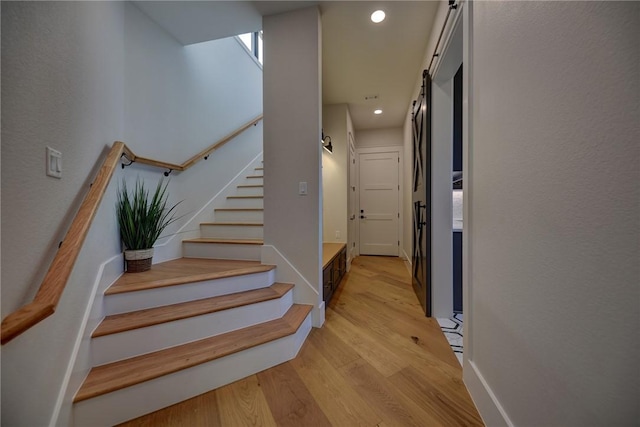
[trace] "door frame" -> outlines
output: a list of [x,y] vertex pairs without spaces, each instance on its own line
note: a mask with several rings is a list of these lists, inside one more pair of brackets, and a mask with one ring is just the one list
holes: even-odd
[[[358,167],[356,163],[357,155],[356,147],[352,131],[348,131],[348,149],[347,153],[348,159],[348,165],[347,178],[348,182],[347,203],[347,213],[348,217],[347,224],[347,271],[350,271],[351,262],[355,257],[359,255],[359,228],[356,224],[358,208],[358,202],[357,195],[360,194],[356,191],[359,187],[357,182],[358,178]],[[352,202],[354,206],[354,212],[350,212]],[[351,215],[355,217],[351,221]],[[353,169],[353,179],[351,173]]]
[[[361,189],[360,178],[360,154],[385,153],[396,153],[399,159],[398,168],[398,184],[399,182],[398,207],[399,216],[398,225],[398,237],[400,244],[398,248],[398,257],[402,258],[402,249],[404,244],[402,231],[403,229],[404,203],[403,197],[404,185],[403,179],[404,175],[404,158],[403,154],[404,150],[404,146],[382,146],[378,147],[370,147],[356,148],[356,175],[357,189]],[[356,231],[356,254],[360,254],[359,222]],[[356,210],[360,212],[360,196],[359,191],[356,191]]]
[[[432,152],[433,160],[432,167],[431,202],[433,206],[440,206],[439,210],[434,210],[431,220],[432,227],[431,258],[432,273],[431,304],[433,318],[449,318],[453,313],[453,269],[452,200],[453,120],[453,78],[463,60],[463,29],[462,14],[460,10],[455,16],[451,24],[447,26],[448,30],[443,36],[443,46],[433,69],[432,82]],[[466,204],[468,184],[467,176],[467,164],[464,159],[464,140],[463,142],[464,203]],[[468,232],[467,215],[464,211],[463,252],[463,263],[465,259],[464,248],[464,239]],[[463,116],[464,116],[464,99],[467,89],[464,79],[465,70],[463,67]],[[464,291],[464,279],[469,273],[463,264],[463,307],[465,298]],[[463,117],[463,136],[467,133],[466,124]]]

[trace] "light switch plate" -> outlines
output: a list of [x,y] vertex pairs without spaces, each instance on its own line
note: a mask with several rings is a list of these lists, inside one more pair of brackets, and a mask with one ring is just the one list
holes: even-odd
[[62,175],[62,153],[52,148],[47,146],[46,149],[46,175],[56,178],[61,179]]
[[299,182],[299,195],[307,195],[307,182]]

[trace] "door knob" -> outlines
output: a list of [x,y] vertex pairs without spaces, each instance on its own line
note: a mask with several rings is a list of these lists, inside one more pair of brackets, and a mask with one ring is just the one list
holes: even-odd
[[366,216],[362,215],[360,215],[361,220],[362,219],[366,219]]
[[348,219],[353,220],[357,217],[356,216],[355,213],[354,215],[353,215]]

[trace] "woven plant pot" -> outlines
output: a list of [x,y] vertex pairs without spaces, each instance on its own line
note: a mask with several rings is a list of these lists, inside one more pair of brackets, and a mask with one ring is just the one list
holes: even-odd
[[135,250],[125,250],[126,270],[127,272],[132,273],[142,272],[150,270],[152,264],[152,260],[154,249],[150,248],[151,249]]

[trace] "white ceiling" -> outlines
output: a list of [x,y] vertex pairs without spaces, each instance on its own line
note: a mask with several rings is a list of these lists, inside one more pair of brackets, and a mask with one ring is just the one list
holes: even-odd
[[[403,126],[410,103],[418,94],[412,92],[421,72],[420,68],[425,54],[428,39],[438,5],[436,1],[389,1],[385,2],[363,1],[337,2],[321,2],[323,38],[323,104],[347,103],[356,129],[371,129]],[[370,20],[370,14],[377,9],[386,11],[386,18],[381,24],[373,24]],[[365,96],[378,95],[378,100],[365,101]],[[372,113],[377,107],[384,111],[380,116]]]
[[[261,26],[261,16],[284,12],[318,4],[322,14],[323,48],[323,104],[347,103],[356,129],[369,129],[399,127],[403,125],[411,100],[418,95],[412,93],[419,74],[427,43],[438,5],[437,1],[390,1],[159,1],[135,1],[138,7],[183,44],[189,44],[216,39],[258,30]],[[370,20],[370,14],[377,9],[383,9],[388,16],[381,24],[373,24]],[[365,102],[365,96],[377,95],[378,99]],[[372,114],[377,107],[383,110],[382,116]]]

